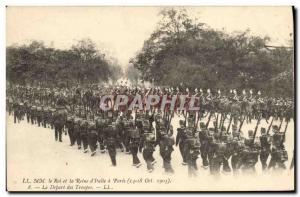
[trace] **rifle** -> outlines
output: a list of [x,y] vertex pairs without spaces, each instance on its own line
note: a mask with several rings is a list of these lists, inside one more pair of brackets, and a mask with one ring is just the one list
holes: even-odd
[[283,142],[284,142],[287,129],[289,122],[288,120],[287,123],[285,127],[285,129],[283,135],[282,141],[281,144],[283,144]]
[[255,129],[253,137],[253,142],[251,143],[254,143],[255,137],[257,132],[258,126],[260,122],[261,119],[258,119]]
[[196,120],[195,128],[197,129],[198,124],[200,119],[201,114],[200,113],[200,109],[198,112],[197,122]]
[[211,111],[208,119],[208,120],[206,124],[206,129],[207,129],[212,115]]
[[230,117],[230,121],[226,131],[228,135],[232,121],[233,119],[231,114]]
[[169,120],[167,130],[167,135],[169,133],[170,125],[171,125],[172,115]]
[[240,133],[241,129],[245,119],[246,119],[246,117],[245,115],[240,125],[238,132]]
[[184,123],[185,128],[186,127],[186,123],[187,115],[187,111],[185,114],[183,110],[185,120]]
[[267,131],[267,135],[268,135],[270,130],[273,123],[274,117],[273,117]]
[[219,131],[218,130],[218,120],[219,114],[217,114],[216,123],[215,128],[215,132]]
[[281,123],[280,123],[278,131],[280,131],[281,127],[282,127],[283,119],[282,117]]
[[221,112],[221,115],[219,127],[221,130],[222,124],[222,122],[224,118],[222,117],[224,116]]

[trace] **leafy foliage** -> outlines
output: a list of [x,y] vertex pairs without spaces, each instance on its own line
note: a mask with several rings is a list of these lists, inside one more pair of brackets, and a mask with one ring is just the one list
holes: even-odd
[[63,83],[66,85],[78,83],[84,84],[93,83],[97,83],[102,81],[106,81],[110,78],[114,80],[118,78],[123,73],[116,61],[112,61],[105,59],[105,55],[100,53],[95,44],[89,39],[80,40],[68,50],[60,50],[45,46],[42,42],[32,41],[29,45],[15,46],[11,46],[7,47],[7,80],[12,83],[27,84],[39,84],[47,86],[52,85],[57,85]]
[[274,48],[267,47],[267,43],[271,40],[267,37],[262,38],[250,35],[250,30],[229,34],[209,28],[206,24],[198,22],[189,18],[185,10],[165,9],[160,13],[161,20],[157,28],[145,42],[141,50],[131,62],[142,74],[142,79],[150,81],[154,80],[155,84],[160,85],[170,85],[177,86],[182,82],[187,86],[194,88],[199,88],[230,89],[228,88],[262,90],[268,94],[289,96],[293,96],[293,50],[284,47]]

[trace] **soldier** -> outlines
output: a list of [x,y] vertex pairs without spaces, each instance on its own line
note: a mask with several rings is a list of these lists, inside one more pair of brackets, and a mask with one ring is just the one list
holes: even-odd
[[270,137],[268,133],[267,135],[266,129],[262,127],[261,129],[260,144],[261,144],[260,159],[262,166],[262,170],[266,170],[267,168],[267,160],[269,156],[270,152],[271,143],[270,142]]
[[209,143],[208,135],[205,123],[204,122],[200,122],[200,130],[199,135],[200,143],[201,145],[200,150],[202,161],[202,165],[204,169],[207,169],[209,165],[208,159]]
[[188,173],[189,177],[193,177],[197,176],[197,174],[196,172],[198,169],[196,161],[200,152],[200,143],[198,139],[198,133],[193,134],[192,130],[187,130],[186,149],[187,159],[188,169]]
[[38,125],[38,127],[40,127],[42,122],[43,116],[43,111],[42,106],[37,106],[36,111],[36,118]]
[[30,121],[30,110],[31,106],[28,100],[26,101],[25,101],[24,105],[25,103],[25,112],[27,120],[27,123],[31,122]]
[[19,104],[17,100],[14,100],[13,104],[13,108],[14,114],[13,112],[14,116],[14,123],[17,123],[17,120],[19,123],[18,119],[19,113]]
[[182,165],[187,165],[187,158],[186,160],[187,154],[185,148],[185,140],[187,139],[186,130],[184,123],[184,121],[182,120],[179,121],[180,126],[181,127],[177,129],[176,144],[177,147],[179,144],[179,149],[183,160]]
[[47,128],[48,112],[48,107],[46,106],[44,107],[43,107],[42,122],[42,126],[45,128]]
[[108,151],[112,164],[112,166],[116,166],[117,165],[116,160],[116,143],[117,133],[116,128],[114,123],[112,124],[107,126],[105,130],[105,135],[106,143]]
[[130,149],[131,155],[132,153],[133,162],[133,166],[136,166],[138,168],[142,165],[137,155],[140,143],[140,137],[141,137],[140,133],[140,129],[139,129],[135,126],[133,126],[129,131],[130,139],[129,143]]
[[78,113],[76,118],[75,116],[74,123],[74,136],[75,140],[77,143],[78,149],[81,149],[81,134],[80,136],[81,131],[81,127],[80,127],[82,120],[79,116],[78,118]]
[[231,148],[232,139],[226,132],[225,134],[226,130],[225,127],[222,127],[221,130],[221,141],[225,143],[226,145],[226,151],[225,151],[222,163],[223,165],[223,172],[227,173],[231,172],[231,167],[230,169],[229,163],[228,161],[231,155],[231,151],[230,146]]
[[232,138],[233,138],[232,142],[230,146],[231,152],[231,164],[234,175],[237,175],[239,167],[238,166],[240,162],[241,155],[244,148],[244,140],[241,134],[242,133],[237,130],[237,126],[235,125],[233,125],[232,128]]
[[31,107],[30,116],[31,120],[31,124],[35,124],[36,118],[36,106],[34,103]]
[[66,128],[68,129],[68,133],[70,140],[70,146],[73,146],[75,143],[74,127],[74,116],[70,113],[69,112],[66,123]]
[[249,130],[248,133],[248,139],[245,139],[245,147],[241,155],[241,159],[239,165],[239,166],[244,173],[254,173],[255,171],[255,166],[258,160],[259,151],[259,147],[257,143],[255,143],[255,139],[254,132],[253,130]]
[[82,152],[87,153],[88,151],[88,134],[89,122],[88,122],[85,114],[82,121],[81,120],[80,129],[80,136],[82,143],[84,151]]
[[160,149],[160,155],[162,156],[163,160],[163,166],[165,170],[166,173],[174,173],[174,171],[171,165],[171,155],[173,151],[174,151],[173,146],[175,143],[175,141],[173,137],[172,138],[172,133],[167,134],[167,132],[163,130],[161,132],[161,137],[159,145]]
[[123,116],[120,115],[116,120],[117,136],[117,142],[118,142],[117,144],[118,146],[121,150],[121,152],[124,152],[123,140],[124,138],[123,139],[124,133],[124,127]]
[[228,150],[227,144],[223,141],[226,141],[215,135],[214,136],[211,145],[212,156],[210,164],[210,173],[213,175],[219,175],[220,173],[221,165],[223,164],[225,155]]
[[100,145],[100,151],[101,153],[105,153],[105,147],[104,143],[105,133],[106,126],[107,126],[104,118],[102,118],[99,116],[97,116],[95,122],[96,120],[96,129],[98,132],[98,141]]
[[156,162],[154,158],[153,157],[153,153],[155,150],[155,135],[151,132],[145,132],[143,135],[140,145],[140,152],[142,152],[143,156],[144,159],[147,165],[147,169],[150,174],[154,169],[154,166],[153,166]]
[[55,112],[53,116],[53,122],[55,130],[55,139],[56,141],[59,140],[59,142],[62,142],[62,135],[63,129],[67,119],[67,113],[66,109],[62,106],[58,106],[56,111]]
[[274,125],[273,128],[273,134],[271,142],[271,159],[268,168],[269,169],[273,168],[274,170],[277,166],[278,168],[279,169],[286,169],[285,163],[288,159],[288,156],[284,146],[284,142],[285,138],[283,133],[279,132],[279,127],[276,125]]
[[95,122],[94,122],[91,120],[90,119],[88,126],[88,142],[91,152],[91,156],[94,156],[96,153],[97,145],[98,133],[97,131]]
[[53,119],[55,111],[56,111],[54,107],[53,109],[51,106],[50,111],[50,128],[53,129],[54,128]]

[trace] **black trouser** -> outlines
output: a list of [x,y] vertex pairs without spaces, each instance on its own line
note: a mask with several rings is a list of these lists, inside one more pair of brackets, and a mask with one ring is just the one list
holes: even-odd
[[42,119],[40,115],[36,117],[38,118],[37,119],[38,126],[39,128],[42,121]]
[[74,145],[76,138],[75,140],[74,128],[68,128],[68,133],[70,140],[71,146]]
[[80,135],[84,150],[86,150],[88,147],[88,140],[87,133],[81,133]]
[[105,150],[104,139],[104,138],[103,134],[98,134],[98,141],[100,145],[100,150],[103,151]]
[[31,124],[35,124],[35,117],[33,116],[29,117],[31,118]]
[[153,167],[152,162],[154,161],[153,154],[153,150],[149,149],[148,150],[147,148],[143,150],[143,157],[146,162],[147,166],[147,168],[148,170],[153,169],[155,168]]
[[80,131],[74,131],[74,138],[77,143],[78,147],[81,147],[81,138]]
[[208,159],[208,155],[207,144],[203,144],[202,146],[201,144],[200,151],[200,152],[202,160],[202,165],[204,166],[208,166],[209,164]]
[[117,148],[120,148],[122,152],[124,151],[123,142],[122,144],[123,139],[122,141],[121,137],[117,137],[116,141],[117,145]]
[[91,152],[92,152],[96,151],[97,147],[97,134],[93,133],[89,133],[88,136],[88,142]]
[[42,122],[42,125],[45,129],[47,126],[47,119],[45,117]]
[[140,163],[140,161],[137,155],[138,151],[138,146],[131,146],[131,149],[130,149],[132,156],[133,160],[133,164],[135,165]]
[[125,147],[125,151],[128,152],[130,151],[130,145],[129,147],[130,139],[128,136],[124,135],[124,141],[123,142]]
[[28,112],[26,115],[27,121],[28,124],[30,121],[30,116]]
[[267,160],[269,156],[269,151],[265,150],[262,150],[260,153],[260,159],[262,166],[262,170],[266,170],[267,168]]
[[271,159],[269,163],[268,169],[275,168],[276,166],[276,165],[281,169],[286,169],[286,167],[284,163],[284,162],[281,161],[279,155],[277,153],[273,154],[275,153],[271,154]]
[[165,172],[171,173],[175,172],[174,171],[171,165],[171,156],[172,150],[161,150],[160,153],[163,159],[163,166],[165,170]]
[[238,154],[234,154],[233,156],[232,154],[231,160],[231,164],[233,172],[234,173],[236,174],[238,171],[239,159],[240,159]]
[[62,133],[63,127],[61,126],[55,126],[55,138],[56,142],[58,139],[61,143],[62,141]]
[[108,145],[107,147],[110,158],[113,166],[116,166],[116,149],[115,145]]
[[186,160],[187,156],[187,152],[185,147],[185,143],[184,142],[180,142],[179,145],[179,149],[184,163],[188,162],[187,161],[187,158]]

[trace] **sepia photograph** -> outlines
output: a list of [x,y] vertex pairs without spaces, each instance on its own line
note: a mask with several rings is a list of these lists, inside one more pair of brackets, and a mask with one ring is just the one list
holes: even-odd
[[6,6],[6,191],[11,192],[258,192],[295,192],[296,165],[294,159],[296,138],[295,109],[294,6],[157,6]]

